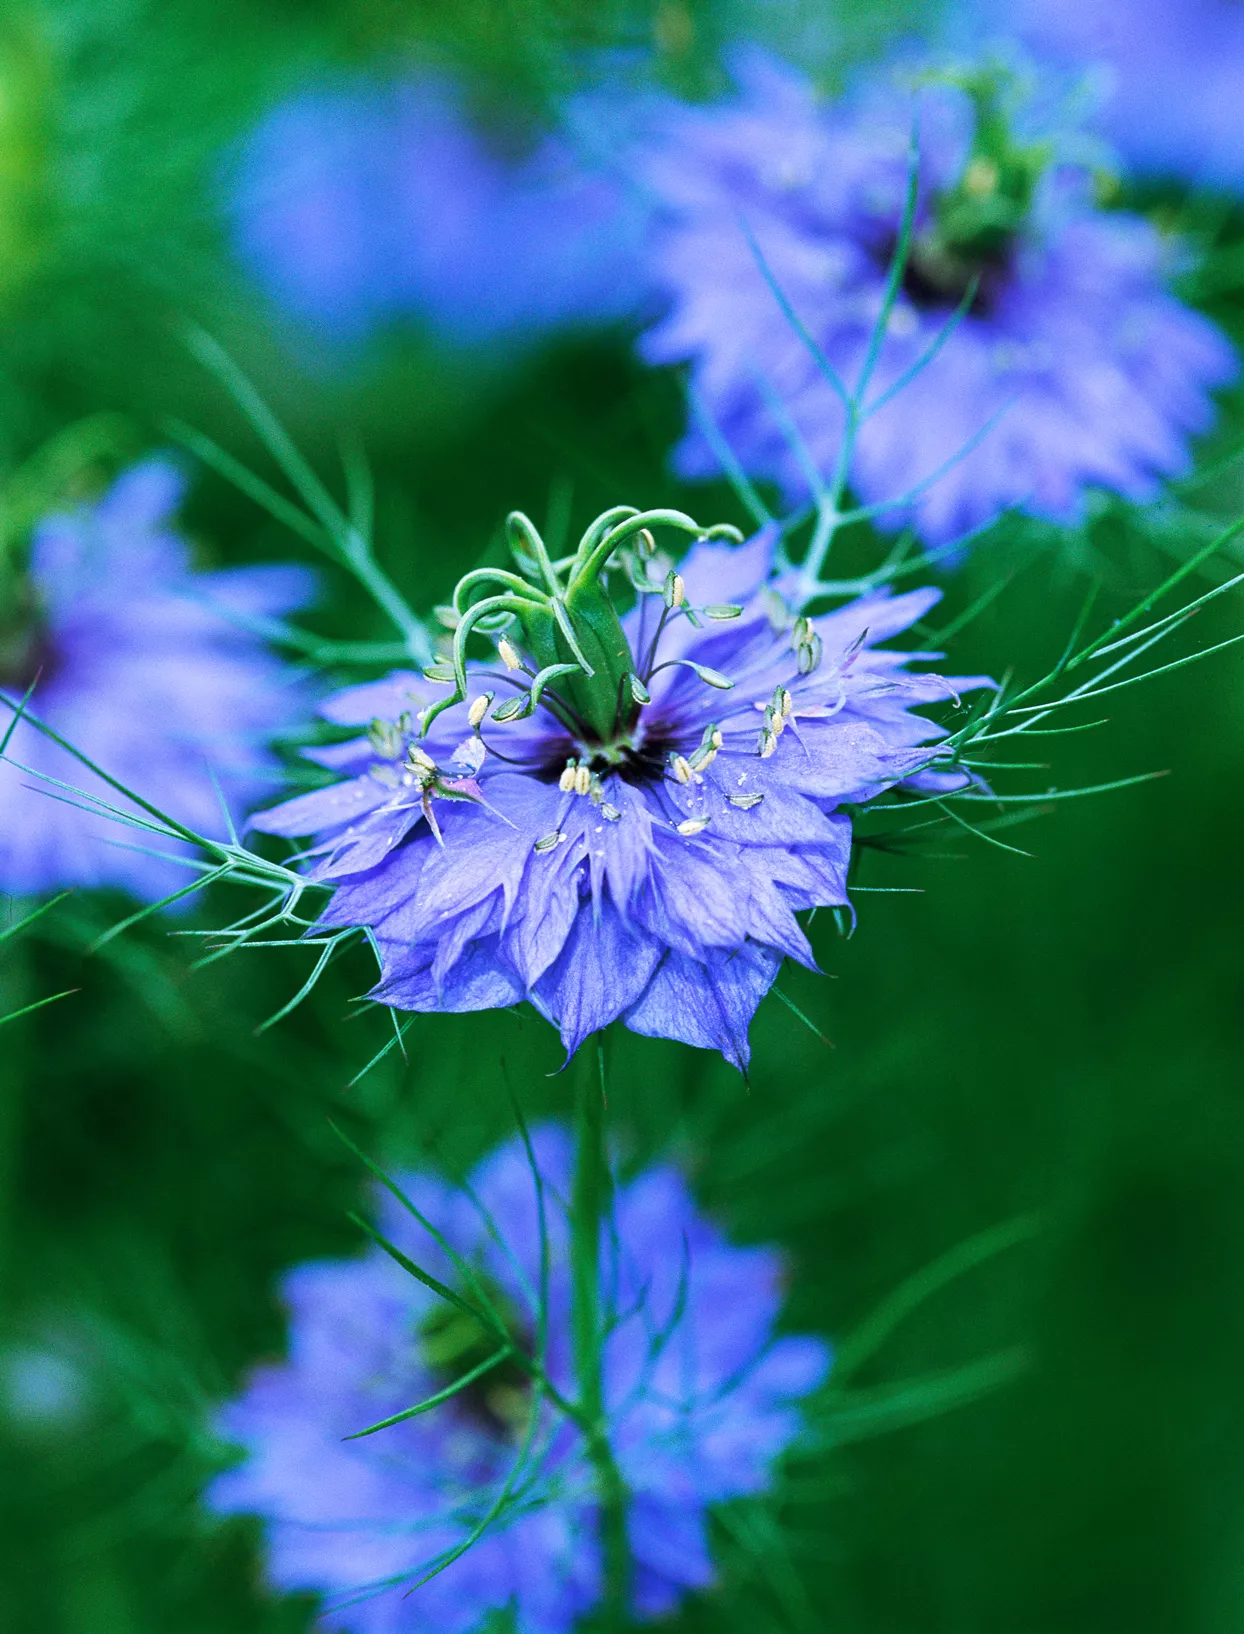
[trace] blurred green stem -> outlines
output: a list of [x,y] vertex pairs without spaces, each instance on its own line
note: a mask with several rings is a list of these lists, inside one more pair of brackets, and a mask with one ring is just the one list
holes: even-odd
[[603,1386],[602,1363],[605,1334],[600,1283],[602,1226],[610,1213],[612,1184],[606,1151],[603,1040],[597,1035],[594,1045],[581,1048],[576,1066],[576,1160],[571,1210],[572,1326],[575,1373],[589,1459],[593,1465],[599,1497],[605,1574],[603,1626],[611,1630],[623,1627],[629,1618],[630,1562],[627,1528],[627,1493],[609,1441]]
[[[28,1023],[24,1018],[0,1029],[0,1323],[11,1313],[16,1229],[16,1193],[19,1177],[19,1150],[23,1122],[25,1085],[30,1059],[30,1044],[27,1032]],[[32,985],[25,948],[11,944],[0,947],[0,1019],[11,1016],[30,1005]]]

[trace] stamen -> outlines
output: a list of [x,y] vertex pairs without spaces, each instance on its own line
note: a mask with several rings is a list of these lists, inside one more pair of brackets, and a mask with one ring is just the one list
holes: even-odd
[[472,729],[478,728],[484,719],[495,696],[493,692],[489,691],[482,694],[473,701],[469,709],[468,720]]
[[403,750],[404,734],[398,724],[377,717],[372,720],[367,729],[367,737],[374,751],[384,759],[391,760],[399,758]]
[[421,747],[413,743],[407,751],[407,761],[413,770],[435,774],[437,770],[437,765],[434,759]]
[[549,852],[559,844],[563,837],[561,831],[555,830],[538,839],[534,844],[533,850],[540,855]]
[[677,824],[677,832],[683,837],[692,837],[701,833],[709,824],[709,818],[691,818]]
[[811,674],[818,668],[822,660],[823,648],[820,636],[814,631],[808,641],[800,643],[797,649],[797,661],[799,673],[804,676]]
[[666,578],[663,595],[664,603],[667,610],[672,610],[685,604],[685,588],[684,581],[678,573],[671,569]]
[[692,782],[693,776],[693,770],[688,760],[680,754],[672,753],[669,761],[670,769],[678,782],[682,784],[688,784]]
[[577,768],[574,760],[569,760],[560,775],[558,786],[561,793],[571,793],[575,788]]
[[619,820],[621,816],[620,810],[610,803],[606,802],[599,807],[601,817],[607,821],[614,822]]
[[591,787],[592,775],[587,765],[580,764],[575,771],[573,779],[573,787],[576,794],[582,796],[587,795]]
[[778,743],[778,737],[773,731],[766,727],[760,733],[758,744],[758,753],[760,758],[769,758],[776,750]]
[[528,697],[525,693],[505,700],[493,711],[493,720],[498,723],[504,723],[514,720],[526,711],[528,703]]
[[759,805],[764,799],[764,793],[739,794],[727,796],[730,804],[742,810],[750,810]]
[[498,642],[497,647],[498,654],[508,670],[515,671],[522,669],[521,658],[517,651],[507,638],[502,637]]

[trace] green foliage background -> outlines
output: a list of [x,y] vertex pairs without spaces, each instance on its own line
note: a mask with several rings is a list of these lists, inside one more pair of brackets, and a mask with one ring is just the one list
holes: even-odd
[[[860,894],[858,932],[842,941],[826,916],[813,929],[826,977],[786,972],[781,983],[831,1047],[772,997],[757,1018],[750,1086],[710,1056],[624,1034],[609,1041],[610,1116],[637,1157],[670,1149],[691,1167],[701,1199],[743,1240],[780,1240],[791,1253],[790,1323],[845,1339],[910,1279],[988,1228],[1013,1225],[1015,1242],[923,1297],[862,1362],[818,1449],[790,1465],[777,1503],[723,1518],[724,1592],[687,1609],[678,1627],[857,1634],[1229,1634],[1244,1620],[1244,1076],[1240,1073],[1244,670],[1231,653],[1114,697],[1107,726],[1056,744],[1034,787],[1169,770],[1171,776],[1097,799],[1064,803],[1010,836],[1031,858],[942,834],[932,856],[865,855],[859,881],[903,894]],[[0,948],[0,1012],[69,987],[73,995],[0,1031],[0,1265],[9,1399],[22,1353],[51,1345],[86,1382],[74,1413],[0,1418],[0,1628],[7,1634],[268,1634],[308,1628],[311,1605],[263,1596],[251,1531],[205,1520],[194,1494],[222,1456],[206,1429],[206,1410],[283,1340],[272,1281],[292,1261],[355,1251],[362,1178],[328,1118],[391,1166],[426,1157],[462,1169],[511,1127],[507,1078],[532,1117],[568,1108],[556,1038],[532,1013],[415,1019],[405,1065],[393,1054],[351,1090],[344,1087],[384,1039],[385,1017],[356,1009],[368,961],[333,966],[313,1001],[271,1033],[254,1032],[305,974],[300,953],[243,956],[194,971],[193,919],[150,923],[92,956],[86,947],[124,906],[77,896]],[[119,443],[150,446],[175,415],[258,460],[237,414],[181,347],[178,322],[194,316],[234,350],[324,472],[342,427],[359,429],[377,468],[385,565],[421,607],[442,598],[516,505],[539,518],[568,495],[576,522],[615,502],[680,503],[710,519],[742,520],[727,489],[680,490],[663,467],[681,415],[677,381],[638,369],[621,335],[562,344],[522,363],[446,360],[416,334],[377,349],[357,369],[298,368],[273,318],[226,257],[214,203],[222,155],[262,107],[321,64],[439,56],[467,69],[482,103],[505,101],[538,120],[577,50],[654,42],[669,80],[695,93],[715,84],[717,45],[740,26],[846,61],[919,20],[916,7],[563,0],[28,0],[0,11],[1,454],[13,468],[66,423],[103,410],[126,417]],[[947,585],[948,617],[1013,568],[1010,588],[951,643],[956,669],[1038,673],[1058,656],[1093,574],[1111,613],[1154,582],[1212,519],[1244,509],[1244,485],[1229,467],[1162,531],[1115,510],[1074,541],[1006,529]],[[205,563],[296,554],[297,546],[224,484],[203,475],[188,515]],[[1244,223],[1195,200],[1150,199],[1220,253],[1244,237]],[[315,627],[335,635],[383,634],[350,587],[334,582]],[[1198,645],[1240,629],[1238,600],[1198,620]],[[1226,278],[1210,308],[1241,335],[1244,311]],[[1240,404],[1228,403],[1208,460],[1239,442]]]

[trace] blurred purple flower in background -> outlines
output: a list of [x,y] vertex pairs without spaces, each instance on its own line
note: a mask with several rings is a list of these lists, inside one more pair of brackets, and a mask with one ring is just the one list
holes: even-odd
[[[566,1634],[602,1594],[597,1506],[582,1438],[575,1425],[542,1403],[531,1456],[507,1506],[476,1543],[407,1601],[403,1592],[466,1537],[487,1511],[519,1454],[535,1403],[526,1374],[502,1362],[442,1406],[359,1440],[344,1439],[442,1389],[496,1350],[483,1324],[442,1301],[377,1248],[356,1260],[306,1264],[287,1274],[282,1290],[291,1318],[288,1362],[261,1368],[219,1419],[220,1433],[245,1449],[245,1460],[208,1489],[210,1509],[263,1517],[267,1579],[280,1591],[315,1591],[325,1597],[324,1625],[353,1634],[387,1634],[415,1626],[462,1634],[511,1607],[516,1634]],[[646,1619],[671,1610],[685,1593],[712,1585],[705,1510],[712,1504],[769,1488],[775,1462],[801,1429],[797,1401],[818,1386],[829,1368],[829,1347],[818,1338],[773,1336],[781,1301],[782,1263],[773,1249],[732,1247],[698,1212],[679,1173],[662,1165],[617,1188],[612,1226],[601,1230],[600,1265],[609,1311],[603,1355],[604,1399],[613,1454],[626,1484],[635,1612]],[[510,1333],[533,1355],[541,1328],[539,1214],[527,1153],[516,1138],[481,1163],[464,1192],[423,1174],[405,1177],[402,1188],[509,1315]],[[572,1145],[560,1128],[535,1130],[533,1143],[543,1183],[550,1252],[545,1369],[554,1387],[573,1397],[567,1209]],[[462,1285],[446,1255],[416,1231],[411,1215],[386,1193],[379,1197],[380,1227],[387,1239],[452,1287]]]
[[1244,184],[1244,8],[1235,0],[1129,0],[1125,6],[1106,0],[1010,0],[1002,7],[991,4],[985,17],[988,27],[1008,22],[1024,39],[1075,68],[1100,70],[1101,124],[1130,165],[1139,171],[1239,190]]
[[[185,540],[171,526],[185,483],[175,464],[157,456],[133,466],[94,504],[46,517],[35,530],[23,605],[0,629],[0,690],[16,703],[34,682],[29,710],[109,773],[198,832],[222,833],[221,795],[239,814],[279,781],[279,764],[266,746],[271,735],[304,716],[310,703],[290,668],[264,649],[252,626],[302,606],[314,592],[313,575],[293,564],[252,567],[195,575]],[[192,876],[177,864],[132,848],[170,849],[166,842],[92,813],[36,774],[43,774],[141,815],[78,761],[25,722],[19,722],[6,753],[17,765],[0,765],[0,891],[18,895],[73,885],[117,885],[151,901],[188,882]]]
[[[472,665],[467,698],[440,714],[417,740],[419,714],[437,694],[422,676],[407,672],[339,693],[322,710],[333,723],[372,725],[368,735],[310,754],[349,779],[294,799],[253,819],[267,834],[319,836],[310,877],[335,888],[320,927],[369,926],[384,963],[375,998],[400,1009],[466,1011],[530,1001],[559,1027],[567,1051],[619,1016],[631,1030],[719,1050],[739,1068],[748,1062],[748,1024],[785,956],[815,966],[796,911],[845,903],[852,826],[838,808],[902,783],[928,764],[941,729],[912,711],[975,683],[904,673],[910,655],[877,646],[919,619],[939,597],[935,590],[867,595],[821,618],[795,618],[771,583],[775,534],[768,528],[739,549],[702,541],[686,556],[677,593],[686,604],[646,593],[618,631],[603,720],[587,720],[553,680],[527,715],[513,719],[541,659],[521,670]],[[490,700],[506,683],[499,718],[484,719]],[[650,701],[633,703],[632,675]]]
[[426,73],[391,85],[371,80],[305,91],[272,109],[252,134],[236,165],[229,206],[237,252],[282,308],[340,340],[356,339],[397,319],[421,319],[451,346],[523,342],[560,328],[611,322],[635,310],[640,290],[640,248],[646,213],[638,195],[593,158],[606,140],[604,106],[587,97],[567,104],[563,131],[546,136],[522,157],[496,152],[466,118],[459,90],[446,78]]
[[[1014,505],[1063,523],[1076,520],[1086,488],[1106,488],[1138,501],[1153,497],[1161,479],[1187,470],[1189,436],[1207,429],[1214,415],[1209,391],[1234,376],[1235,354],[1216,328],[1165,291],[1174,251],[1143,218],[1098,208],[1084,151],[1036,123],[1015,72],[998,65],[949,76],[905,65],[838,107],[824,103],[804,77],[753,51],[738,58],[739,97],[720,106],[672,108],[643,168],[663,207],[654,241],[655,276],[667,293],[667,313],[640,342],[650,362],[689,362],[700,397],[747,473],[773,478],[792,503],[807,497],[809,483],[791,422],[823,476],[832,470],[842,441],[845,409],[824,365],[797,334],[766,276],[766,269],[840,379],[853,391],[882,310],[887,273],[902,226],[913,128],[918,129],[920,181],[911,253],[881,347],[848,476],[857,495],[887,527],[913,522],[931,542],[952,542]],[[695,429],[678,448],[677,467],[687,476],[717,475],[718,459]]]

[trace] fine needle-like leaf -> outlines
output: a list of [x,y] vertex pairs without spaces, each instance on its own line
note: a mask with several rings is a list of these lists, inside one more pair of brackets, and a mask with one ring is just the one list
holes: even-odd
[[343,1438],[347,1441],[363,1438],[425,1413],[451,1399],[481,1378],[510,1356],[513,1347],[505,1344],[484,1361],[444,1389],[415,1405]]
[[983,1230],[946,1251],[901,1284],[839,1345],[829,1383],[830,1390],[836,1390],[877,1352],[895,1329],[935,1293],[1003,1251],[1035,1238],[1043,1226],[1040,1216],[1031,1213],[1018,1216]]

